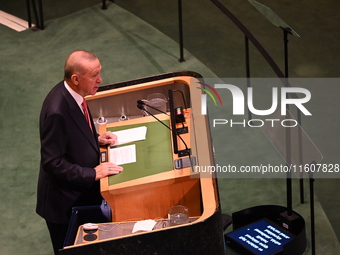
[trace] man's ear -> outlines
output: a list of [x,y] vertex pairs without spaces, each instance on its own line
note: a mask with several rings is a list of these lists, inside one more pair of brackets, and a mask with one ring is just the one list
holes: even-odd
[[79,83],[79,76],[77,74],[73,74],[71,77],[71,81],[74,85],[78,85]]

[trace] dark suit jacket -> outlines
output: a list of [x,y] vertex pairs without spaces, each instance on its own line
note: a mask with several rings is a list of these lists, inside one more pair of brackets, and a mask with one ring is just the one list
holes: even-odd
[[[100,155],[98,141],[96,132],[92,132],[82,112],[74,99],[64,86],[64,82],[59,82],[50,92],[47,96],[42,106],[40,117],[41,161],[38,185],[36,212],[48,221],[54,223],[63,224],[69,222],[72,206],[100,204],[102,199],[100,195],[99,182],[95,180],[95,172],[94,167],[99,164]],[[92,124],[93,130],[95,130],[93,123]]]

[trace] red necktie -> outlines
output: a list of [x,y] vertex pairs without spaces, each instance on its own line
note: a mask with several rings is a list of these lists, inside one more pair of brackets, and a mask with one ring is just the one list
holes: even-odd
[[87,103],[86,105],[86,100],[84,99],[82,104],[81,104],[83,109],[84,115],[86,119],[87,123],[88,121],[89,126],[91,129],[92,131],[92,127],[90,117],[88,110]]

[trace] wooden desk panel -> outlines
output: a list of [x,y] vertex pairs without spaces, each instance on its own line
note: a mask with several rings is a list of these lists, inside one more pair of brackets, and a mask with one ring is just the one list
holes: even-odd
[[[184,205],[188,207],[190,216],[198,216],[202,214],[200,180],[197,178],[191,178],[191,168],[186,168],[178,170],[174,170],[174,164],[169,171],[161,171],[155,174],[144,176],[138,178],[116,183],[112,185],[109,179],[114,177],[105,178],[101,180],[101,187],[102,195],[107,201],[111,207],[112,211],[112,221],[124,221],[134,219],[151,219],[167,217],[167,210],[171,207],[178,204]],[[150,116],[101,126],[100,131],[101,133],[114,128],[125,126],[130,126],[138,124],[154,122],[156,120]],[[189,127],[189,133],[181,135],[183,140],[186,142],[188,147],[190,147],[190,116],[187,111],[186,127]],[[162,120],[167,120],[170,118],[165,115],[158,115],[157,117]],[[178,138],[179,149],[185,149],[183,143]],[[177,154],[172,154],[172,161],[178,158]],[[142,171],[145,169],[134,169],[137,171]],[[160,128],[165,128],[159,122]],[[130,167],[129,171],[134,171]]]

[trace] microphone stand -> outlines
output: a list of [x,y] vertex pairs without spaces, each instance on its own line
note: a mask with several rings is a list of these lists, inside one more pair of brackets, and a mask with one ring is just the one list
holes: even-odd
[[315,255],[315,223],[314,198],[314,181],[313,174],[311,171],[309,174],[309,186],[310,204],[310,218],[311,236],[311,245],[312,255]]
[[[168,116],[172,116],[168,114],[168,113],[161,110],[148,104],[147,104],[142,100],[137,100],[137,107],[142,110],[143,110],[148,114],[152,116],[154,114],[152,114],[145,109],[145,108],[142,109],[138,106],[140,105],[144,105],[151,108],[152,109],[164,114]],[[184,125],[183,121],[176,116],[175,115],[176,120],[177,120],[182,124],[182,128],[178,128],[177,131],[179,134],[183,134],[188,133],[188,128]]]
[[[152,109],[167,115],[168,116],[170,116],[168,113],[161,110],[148,104],[147,104],[142,100],[137,100],[137,106],[139,109],[138,105],[144,105],[148,107],[152,108]],[[144,109],[149,115],[153,115],[147,111]]]
[[[311,234],[311,251],[312,255],[316,255],[315,234],[315,217],[314,194],[314,183],[315,179],[313,178],[313,174],[311,171],[309,174],[309,182],[310,202]],[[288,34],[292,34],[292,29],[289,27],[285,27],[279,26],[283,30],[284,50],[284,57],[285,73],[286,83],[289,75],[288,54]],[[291,172],[290,175],[287,179],[287,200],[288,216],[291,216],[292,211],[291,210],[292,205],[291,176]],[[300,192],[300,203],[304,203],[304,187],[303,178],[299,176]],[[297,113],[297,117],[299,125],[301,126],[301,112],[298,108]],[[302,149],[302,145],[301,136],[299,136],[299,141],[300,151]],[[312,165],[316,163],[313,161]]]
[[[144,111],[154,118],[159,122],[162,124],[171,131],[173,132],[173,129],[168,126],[163,122],[156,117],[156,116],[145,109],[143,105],[139,104],[137,104],[137,106],[139,109]],[[185,146],[186,147],[185,151],[189,151],[190,153],[190,150],[187,146],[187,145],[180,135],[177,132],[175,137],[178,136],[181,140]],[[175,153],[175,154],[179,153],[178,148],[177,141],[174,137],[173,139],[173,143],[176,143],[176,149],[177,153]],[[174,147],[174,152],[175,150],[175,145]],[[174,142],[175,141],[177,142]]]
[[[316,254],[315,235],[315,215],[314,196],[314,181],[313,174],[310,170],[309,175],[309,179],[310,197],[310,208],[311,226],[311,247],[312,255],[314,255]],[[314,162],[313,162],[312,165],[316,163]]]
[[[189,162],[189,166],[191,167],[191,172],[195,172],[193,167],[196,165],[196,158],[191,156],[191,151],[188,147],[186,143],[180,135],[176,127],[176,122],[173,120],[177,118],[174,114],[172,91],[168,93],[171,93],[170,100],[171,109],[173,109],[173,115],[170,114],[171,121],[172,125],[172,128],[171,128],[163,122],[160,120],[153,114],[145,109],[144,106],[145,105],[153,109],[165,114],[168,116],[170,115],[154,107],[152,107],[146,104],[141,100],[137,100],[137,106],[140,110],[144,111],[149,115],[156,119],[156,120],[162,124],[172,132],[174,153],[179,155],[179,157],[188,156]],[[188,158],[180,158],[175,160],[175,167],[178,169],[182,169],[184,164],[188,164],[185,160]],[[178,147],[177,140],[177,135],[185,146],[185,150],[178,151]],[[178,118],[181,122],[183,127],[180,130],[182,135],[182,133],[188,133],[188,128],[184,126],[184,123]],[[186,130],[186,132],[181,131]]]
[[142,106],[144,105],[138,104],[137,106],[139,109],[144,111],[154,118],[159,122],[169,129],[171,130],[171,128],[165,124],[165,123],[160,120],[155,116],[148,111]]

